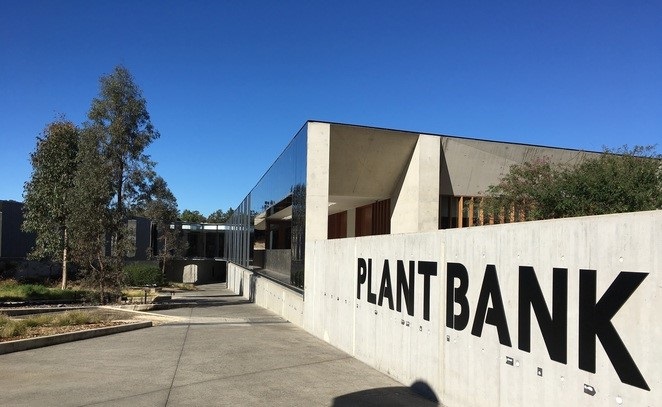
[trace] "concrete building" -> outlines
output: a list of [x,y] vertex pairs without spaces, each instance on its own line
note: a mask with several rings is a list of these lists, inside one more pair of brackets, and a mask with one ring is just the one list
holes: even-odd
[[23,203],[14,201],[0,200],[0,259],[9,260],[23,260],[35,244],[35,235],[32,233],[26,233],[21,230],[21,226],[23,222]]
[[[175,222],[170,225],[171,230],[177,230],[181,238],[187,245],[182,257],[169,261],[166,267],[165,275],[167,281],[199,284],[226,281],[226,262],[223,258],[223,252],[225,244],[225,235],[227,227],[223,224],[217,223],[207,223]],[[152,241],[157,242],[156,228],[154,228]],[[155,245],[152,250],[158,250]]]
[[225,244],[228,287],[246,298],[283,316],[307,331],[407,385],[426,383],[434,394],[427,395],[447,406],[656,405],[662,398],[662,350],[657,345],[662,339],[659,317],[662,281],[662,211],[530,222],[522,222],[519,208],[504,208],[498,213],[485,213],[479,197],[513,165],[545,157],[553,162],[571,164],[597,153],[310,121],[306,123],[236,210],[228,226]]
[[[181,258],[170,262],[166,272],[166,279],[177,282],[201,283],[226,281],[226,265],[223,256],[226,227],[222,224],[200,224],[181,222],[171,224],[172,229],[178,229],[187,244],[186,251]],[[36,262],[26,262],[27,256],[36,244],[35,234],[23,232],[21,228],[23,220],[23,203],[3,200],[0,204],[0,276],[8,275],[19,278],[51,278],[58,275],[60,269]],[[151,261],[159,249],[159,240],[156,226],[150,219],[142,217],[134,217],[127,220],[127,231],[125,236],[131,243],[125,257],[126,262],[138,262]],[[107,240],[107,255],[111,252],[110,239]]]
[[181,222],[175,222],[169,227],[181,231],[184,241],[187,242],[187,248],[184,257],[191,258],[222,258],[224,248],[226,225],[218,223],[203,223]]
[[566,149],[480,140],[323,122],[307,122],[240,205],[229,223],[224,257],[240,265],[261,268],[303,289],[306,240],[331,239],[375,235],[420,232],[488,224],[511,223],[520,220],[522,215],[517,208],[510,208],[498,214],[483,212],[480,199],[490,185],[496,184],[512,165],[545,158],[554,163],[573,164],[594,153]]
[[[27,233],[22,230],[23,216],[23,208],[24,204],[21,202],[1,200],[0,203],[0,259],[11,260],[25,260],[36,244],[36,237],[34,233]],[[127,225],[128,231],[127,236],[131,241],[132,244],[130,249],[126,254],[126,260],[145,260],[149,257],[148,252],[152,246],[151,233],[152,225],[149,219],[141,217],[135,217],[127,220]]]

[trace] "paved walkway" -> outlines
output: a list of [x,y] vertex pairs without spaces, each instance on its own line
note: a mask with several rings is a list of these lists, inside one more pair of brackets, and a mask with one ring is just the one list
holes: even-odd
[[415,395],[409,388],[382,374],[268,311],[250,303],[218,284],[201,286],[201,291],[175,295],[183,300],[195,300],[197,305],[157,312],[160,325],[151,328],[0,356],[0,406],[330,406],[422,406],[437,405]]

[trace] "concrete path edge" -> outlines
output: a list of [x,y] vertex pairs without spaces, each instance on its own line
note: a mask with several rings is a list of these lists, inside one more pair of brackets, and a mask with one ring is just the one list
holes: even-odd
[[151,321],[142,321],[144,322],[131,323],[113,326],[80,331],[18,340],[14,341],[0,342],[0,355],[54,345],[58,344],[108,335],[135,330],[153,326]]

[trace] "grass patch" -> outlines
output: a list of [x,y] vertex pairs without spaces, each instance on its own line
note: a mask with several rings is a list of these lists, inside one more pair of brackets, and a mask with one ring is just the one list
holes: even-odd
[[169,287],[186,291],[197,291],[198,289],[194,284],[190,283],[185,283],[171,282],[168,284],[168,288]]
[[[145,295],[145,291],[141,289],[126,289],[122,290],[122,296],[129,297],[142,297]],[[148,292],[146,296],[150,297],[154,295]]]
[[62,313],[36,315],[25,318],[17,319],[13,319],[4,314],[0,314],[0,338],[7,339],[25,335],[30,328],[47,327],[57,327],[72,326],[94,324],[105,322],[112,318],[99,312],[79,311],[67,311]]
[[18,301],[41,300],[77,300],[89,297],[89,292],[85,290],[73,289],[63,289],[49,287],[39,284],[21,284],[13,280],[0,281],[0,301]]

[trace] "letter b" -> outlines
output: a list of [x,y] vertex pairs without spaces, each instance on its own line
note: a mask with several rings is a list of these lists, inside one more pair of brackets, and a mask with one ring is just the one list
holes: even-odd
[[[469,280],[468,273],[464,265],[457,263],[449,263],[447,265],[447,278],[446,301],[446,326],[459,331],[465,329],[468,324],[469,318],[469,304],[466,296],[468,289]],[[461,306],[460,314],[455,315],[454,308],[455,302]],[[455,287],[455,280],[458,279],[460,283],[459,287]]]

